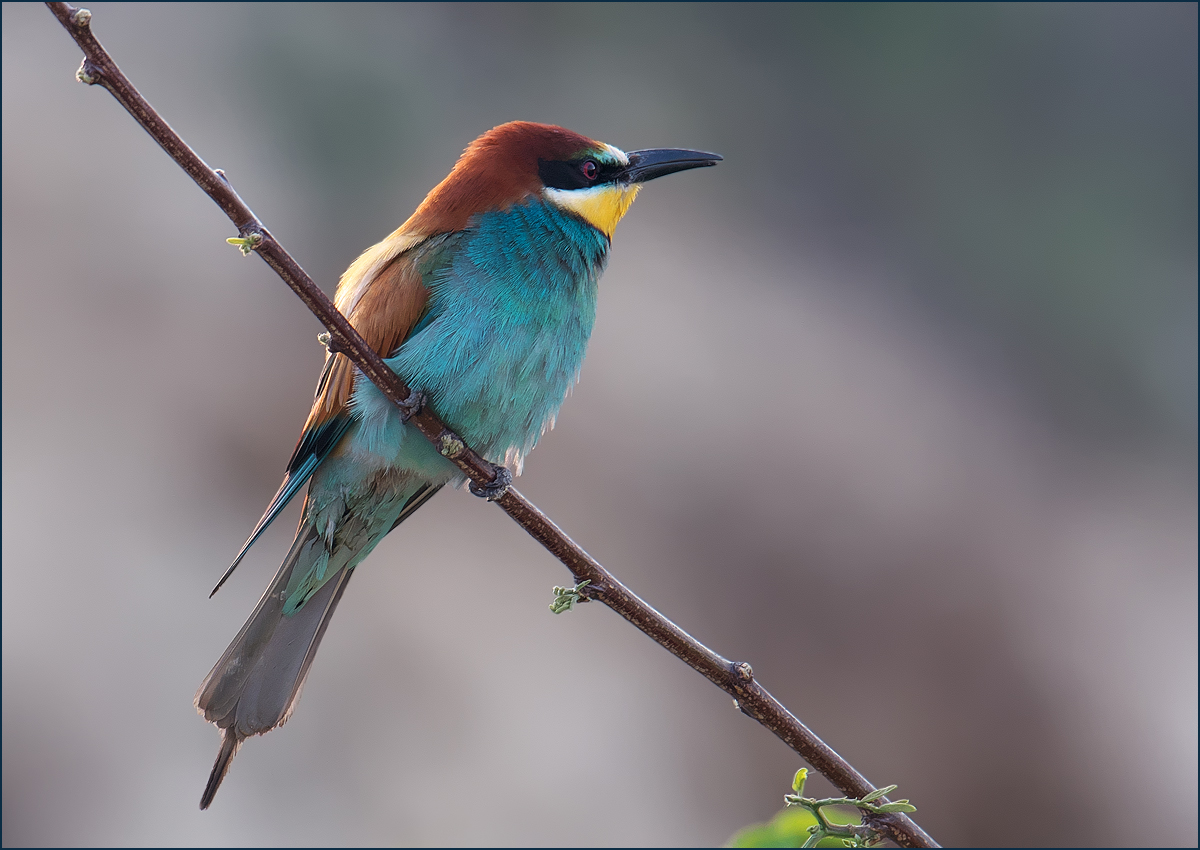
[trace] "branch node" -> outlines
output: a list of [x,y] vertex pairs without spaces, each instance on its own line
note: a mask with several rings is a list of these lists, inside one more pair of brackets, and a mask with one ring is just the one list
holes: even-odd
[[494,478],[488,484],[480,485],[472,480],[469,485],[469,490],[472,494],[490,501],[495,501],[503,497],[512,483],[513,479],[512,472],[502,466],[494,466]]
[[747,682],[752,681],[754,675],[751,665],[747,662],[742,662],[733,664],[733,671],[738,677],[740,679]]
[[88,29],[93,14],[87,8],[78,8],[71,16],[72,23],[81,29]]
[[88,85],[93,85],[99,82],[100,76],[99,70],[89,59],[85,58],[76,73],[77,80]]
[[436,445],[440,454],[448,458],[452,459],[456,458],[464,452],[466,448],[462,440],[448,430],[442,432],[439,436]]
[[323,345],[330,354],[346,353],[347,349],[342,344],[339,339],[334,338],[330,332],[326,331],[317,335],[318,342]]

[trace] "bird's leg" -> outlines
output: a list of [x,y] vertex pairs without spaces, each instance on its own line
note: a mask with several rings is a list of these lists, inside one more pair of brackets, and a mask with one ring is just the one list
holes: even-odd
[[469,484],[469,490],[472,494],[493,502],[505,494],[512,483],[513,479],[512,473],[506,467],[493,465],[494,477],[490,483],[483,485],[478,485],[472,480]]

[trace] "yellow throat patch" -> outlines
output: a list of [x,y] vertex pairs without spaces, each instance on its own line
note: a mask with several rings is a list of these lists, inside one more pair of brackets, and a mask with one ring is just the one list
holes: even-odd
[[617,224],[626,213],[640,189],[640,185],[605,184],[584,189],[569,190],[549,188],[545,189],[546,198],[560,208],[574,213],[611,238]]

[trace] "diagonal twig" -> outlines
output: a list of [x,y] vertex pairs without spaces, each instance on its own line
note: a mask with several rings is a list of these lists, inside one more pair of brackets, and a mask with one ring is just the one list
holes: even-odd
[[[795,717],[755,680],[750,664],[729,661],[690,636],[623,585],[511,485],[494,501],[567,567],[579,582],[589,582],[581,595],[604,603],[672,653],[733,696],[740,710],[772,731],[848,797],[864,797],[876,790],[862,775]],[[91,12],[60,2],[50,2],[48,7],[86,55],[77,75],[83,83],[103,86],[231,219],[248,249],[256,250],[329,330],[331,347],[349,358],[391,401],[405,410],[412,408],[409,388],[361,338],[342,314],[250,210],[220,172],[209,167],[156,112],[129,81],[90,31]],[[407,420],[480,487],[496,482],[502,472],[469,447],[425,405]],[[937,847],[935,841],[905,814],[869,815],[868,822],[904,847]]]

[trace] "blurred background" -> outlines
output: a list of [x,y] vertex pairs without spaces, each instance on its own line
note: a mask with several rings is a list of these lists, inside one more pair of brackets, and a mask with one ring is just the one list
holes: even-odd
[[[949,845],[1195,845],[1197,834],[1197,10],[1196,5],[96,5],[94,31],[153,105],[238,191],[327,292],[358,253],[400,224],[479,132],[516,118],[555,123],[627,149],[674,145],[722,152],[722,165],[650,184],[618,230],[582,381],[519,480],[522,491],[643,597],[726,657],[751,661],[760,681],[876,784],[897,783],[932,836]],[[443,493],[375,551],[342,601],[295,715],[283,730],[247,742],[210,812],[197,810],[219,737],[192,709],[194,691],[258,599],[295,530],[296,505],[213,600],[206,597],[273,493],[305,417],[322,360],[318,323],[266,266],[225,244],[233,226],[105,92],[74,81],[81,52],[41,4],[3,5],[3,844],[8,845],[713,845],[777,811],[800,760],[720,691],[598,604],[555,618],[546,607],[569,574],[498,510],[461,491]]]

